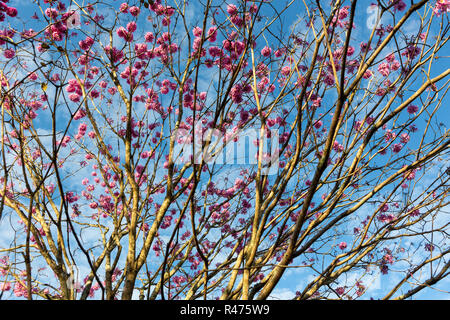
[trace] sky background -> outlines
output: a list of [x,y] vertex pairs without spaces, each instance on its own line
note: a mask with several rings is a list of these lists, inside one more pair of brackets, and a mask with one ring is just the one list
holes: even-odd
[[[302,290],[305,284],[315,277],[308,268],[297,268],[288,270],[271,296],[274,299],[290,299],[294,297],[297,290]],[[355,47],[360,42],[367,40],[370,31],[367,26],[368,20],[372,19],[373,12],[370,8],[372,1],[358,1],[357,12],[354,20],[357,27],[352,34],[352,42]],[[370,285],[365,298],[382,296],[389,284],[399,281],[403,273],[397,274],[394,265],[388,275],[382,275],[376,267],[373,272],[373,284]],[[425,289],[416,295],[413,299],[449,299],[450,281],[448,277],[433,287],[436,289]],[[34,5],[30,5],[30,1],[24,0],[11,0],[10,5],[18,8],[22,20],[27,28],[39,29],[36,21],[28,18],[35,14]],[[285,29],[298,28],[303,27],[297,23],[299,16],[303,15],[303,9],[299,5],[290,9],[284,16]],[[432,76],[441,72],[449,66],[450,51],[448,45],[442,52],[443,58],[436,60],[432,70]],[[7,223],[2,222],[0,224],[0,248],[8,247],[14,234]],[[446,97],[443,105],[437,113],[437,117],[443,124],[442,130],[447,130],[449,125],[448,104],[450,100]],[[187,17],[190,18],[193,26],[197,24],[196,17],[200,16],[198,6],[195,1],[189,1]],[[417,15],[401,29],[407,34],[413,35],[417,33],[418,17]],[[63,127],[69,117],[69,113],[61,113],[58,120]],[[439,173],[437,168],[426,173],[431,180]],[[443,158],[441,168],[448,168],[450,159]],[[379,56],[383,57],[392,51],[392,47],[388,46]],[[362,274],[359,272],[348,274],[348,278],[356,279]],[[46,120],[42,119],[40,124],[43,134],[47,125]],[[83,274],[88,270],[87,266],[80,266],[80,270]],[[199,85],[208,86],[209,77],[205,77],[205,81]],[[68,183],[79,183],[75,175],[73,181],[68,178]],[[230,181],[234,181],[234,176],[226,172]],[[381,24],[389,24],[393,21],[384,19]],[[76,168],[82,171],[90,172],[90,168]],[[427,119],[425,115],[419,121],[425,123]],[[366,206],[361,209],[361,211],[372,209]],[[91,234],[87,237],[95,238],[97,234]],[[412,143],[418,143],[412,135]],[[437,30],[432,28],[431,37]],[[229,1],[223,4],[235,3],[234,1]],[[270,36],[268,36],[268,44],[270,47]],[[144,24],[148,21],[139,26],[145,28]],[[418,261],[423,257],[417,256]],[[328,1],[323,1],[325,6]],[[438,24],[433,24],[436,29]],[[414,241],[412,238],[406,241]],[[122,2],[116,1],[118,5]],[[398,13],[399,18],[402,13]],[[76,167],[75,163],[72,168]]]

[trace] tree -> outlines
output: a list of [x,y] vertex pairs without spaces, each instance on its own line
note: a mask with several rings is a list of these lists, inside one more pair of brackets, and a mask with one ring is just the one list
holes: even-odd
[[444,108],[449,87],[448,51],[450,2],[385,0],[369,7],[365,1],[182,1],[147,1],[71,3],[43,0],[15,9],[5,0],[0,2],[1,86],[1,122],[0,288],[2,296],[35,299],[271,299],[284,279],[296,279],[294,299],[409,298],[446,278],[450,271],[448,238],[449,136]]

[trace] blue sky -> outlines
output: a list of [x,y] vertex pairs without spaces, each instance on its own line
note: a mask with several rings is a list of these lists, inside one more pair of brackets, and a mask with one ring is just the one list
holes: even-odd
[[[273,294],[273,298],[280,298],[285,299],[292,298],[295,294],[314,274],[306,267],[288,270]],[[358,1],[355,24],[359,27],[352,34],[352,44],[357,48],[360,42],[365,40],[370,30],[365,26],[372,13],[367,9],[372,1]],[[365,281],[374,281],[367,298],[371,297],[378,298],[383,295],[386,286],[399,279],[399,275],[395,271],[395,265],[389,275],[381,275],[378,270],[374,268],[374,275]],[[420,292],[415,298],[422,299],[449,299],[450,280],[447,278],[434,287],[439,290],[427,289]],[[39,29],[39,25],[33,20],[27,19],[37,11],[27,1],[11,0],[11,5],[17,7],[27,28]],[[298,18],[304,14],[302,10],[301,2],[285,13],[282,31],[286,33],[294,26]],[[448,68],[450,52],[448,45],[443,50],[442,58],[436,60],[431,72],[432,76],[439,74],[443,69]],[[449,120],[445,106],[449,101],[448,96],[444,101],[444,107],[437,112],[436,118],[443,122],[442,130],[448,130]],[[0,237],[0,248],[7,243],[12,234],[10,230],[7,230],[8,225],[3,223],[0,227],[2,237]],[[188,16],[192,19],[193,27],[197,22],[198,8],[195,1],[190,1]],[[415,34],[418,19],[416,15],[411,21],[406,24],[402,30],[411,35]],[[64,127],[69,117],[68,112],[59,114],[58,122]],[[225,175],[233,182],[239,171],[235,167],[234,170],[227,171]],[[74,187],[78,181],[77,176],[69,177],[70,171],[66,173],[68,177],[67,184]],[[210,79],[210,74],[201,78],[200,86],[208,87]],[[418,145],[420,135],[420,129],[417,136],[412,136],[411,145]],[[38,120],[43,131],[48,125],[45,120]],[[389,47],[379,56],[383,57],[391,52],[393,47]],[[430,31],[431,36],[436,33],[437,20]],[[332,103],[333,96],[331,93],[323,103]],[[428,119],[424,113],[418,121],[420,124]],[[274,41],[272,36],[267,35],[266,40],[269,45]],[[442,161],[442,167],[447,167],[449,162],[448,157]],[[76,168],[89,174],[90,167]],[[356,279],[360,274],[359,272],[347,275]],[[439,172],[429,171],[430,179]],[[279,32],[281,26],[276,24],[272,27]],[[387,19],[382,21],[383,24],[389,24],[393,22]],[[78,122],[71,127],[75,133]],[[78,165],[74,162],[70,170],[74,169]],[[324,123],[330,122],[330,118],[325,118]],[[306,258],[302,256],[298,262],[300,263]],[[79,38],[74,36],[73,40],[78,42]],[[375,209],[367,206],[363,210]],[[142,27],[149,23],[148,21],[139,26]],[[98,235],[92,234],[88,236],[94,238]],[[400,17],[402,13],[397,13],[396,18]],[[329,2],[324,0],[324,7]],[[295,27],[302,29],[301,24]],[[401,119],[408,116],[403,114]],[[413,85],[410,90],[415,90]],[[122,3],[117,0],[117,4]]]

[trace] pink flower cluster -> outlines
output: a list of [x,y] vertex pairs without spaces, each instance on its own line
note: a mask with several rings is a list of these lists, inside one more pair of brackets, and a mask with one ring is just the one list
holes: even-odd
[[384,76],[386,77],[387,76],[390,74],[390,68],[388,63],[381,63],[378,67],[378,71]]
[[408,58],[409,60],[413,60],[415,58],[420,54],[421,50],[417,46],[413,45],[408,45],[406,49],[402,52],[402,56],[404,56]]
[[126,3],[122,3],[119,8],[119,11],[122,13],[128,13],[128,12],[133,16],[135,17],[139,15],[140,11],[139,7],[134,6],[128,7],[130,6]]
[[442,13],[445,13],[450,12],[450,0],[437,0],[437,1],[434,8],[433,9],[434,14],[439,17]]
[[269,57],[271,55],[272,51],[272,49],[270,47],[266,46],[261,50],[261,55],[265,57]]
[[77,193],[71,192],[67,192],[65,196],[65,200],[69,202],[70,203],[71,203],[75,202],[79,200],[79,196],[77,195],[75,194]]
[[58,141],[56,141],[56,145],[61,145],[62,147],[66,147],[67,145],[71,140],[72,139],[68,136],[64,136],[62,140]]
[[49,38],[55,41],[62,41],[68,30],[67,23],[68,19],[72,13],[68,13],[62,14],[61,19],[57,19],[60,13],[57,9],[53,8],[47,8],[45,11],[45,15],[53,21],[45,31],[45,35]]
[[[0,30],[0,45],[3,45],[7,42],[3,39],[6,38],[13,38],[15,34],[15,31],[12,29],[2,29],[4,30]],[[25,33],[23,36],[24,37],[26,37]]]
[[86,123],[81,123],[78,128],[78,132],[75,136],[76,141],[77,140],[79,140],[85,135],[87,128],[87,127]]
[[132,42],[134,38],[133,35],[137,28],[137,26],[136,22],[132,21],[127,24],[126,28],[122,27],[118,28],[118,29],[116,32],[119,37],[124,39],[127,42]]
[[78,120],[85,117],[87,114],[85,110],[86,109],[80,108],[74,115],[73,119],[76,120]]
[[84,40],[79,41],[80,50],[81,49],[86,51],[89,50],[94,43],[94,40],[90,37],[88,37]]
[[123,58],[124,54],[122,51],[114,47],[107,46],[106,45],[105,50],[106,53],[113,63],[115,63],[119,61]]
[[12,59],[15,55],[15,51],[13,49],[9,48],[3,51],[5,52],[3,53],[5,58],[10,59]]
[[213,27],[209,28],[207,34],[209,43],[210,42],[215,42],[217,39],[217,27]]
[[82,90],[81,86],[76,79],[70,79],[68,82],[69,85],[66,88],[66,92],[70,93],[69,98],[71,101],[75,102],[79,102],[82,95]]
[[397,11],[401,11],[405,10],[406,6],[406,4],[401,0],[391,0],[391,1],[394,5],[394,9]]
[[10,17],[16,17],[18,12],[16,8],[7,6],[6,4],[8,1],[3,0],[5,1],[0,1],[0,22],[3,22],[5,19],[6,18],[5,13]]
[[241,103],[243,100],[242,96],[243,92],[243,90],[242,85],[238,84],[231,89],[230,94],[232,101],[237,104]]
[[343,151],[344,150],[344,146],[338,142],[336,140],[333,145],[333,149],[335,152],[339,152],[338,153]]
[[338,247],[342,250],[346,249],[347,247],[347,243],[345,242],[340,242],[338,245]]
[[409,114],[413,114],[417,112],[418,111],[418,107],[414,105],[410,105],[407,107],[407,111]]

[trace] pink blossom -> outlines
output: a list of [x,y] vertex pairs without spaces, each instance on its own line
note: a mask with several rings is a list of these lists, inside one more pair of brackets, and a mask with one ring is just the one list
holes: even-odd
[[412,60],[420,54],[421,50],[417,46],[413,45],[409,45],[402,53],[402,56],[406,56],[408,59]]
[[[404,178],[406,178],[408,180],[413,180],[415,178],[416,170],[411,170],[409,171],[404,174]],[[406,189],[408,186],[409,185],[406,185]]]
[[228,14],[232,16],[237,14],[238,10],[236,6],[234,4],[230,4],[227,6],[227,10]]
[[5,58],[10,59],[12,59],[15,55],[15,51],[12,49],[6,49],[5,51],[4,49],[4,54]]
[[446,13],[450,11],[450,0],[437,0],[436,3],[435,7],[433,9],[434,14],[439,17],[441,13]]
[[339,288],[335,288],[337,289],[335,290],[338,295],[340,296],[344,294],[345,292],[345,288],[343,287],[337,287]]
[[261,51],[261,54],[265,57],[267,57],[271,55],[272,49],[269,47],[265,46]]
[[205,92],[201,92],[199,95],[199,99],[201,100],[205,100],[207,96],[207,93]]
[[373,76],[373,72],[369,69],[367,70],[366,71],[363,76],[364,79],[368,79],[372,77]]
[[129,11],[131,15],[135,17],[139,15],[140,11],[140,9],[138,7],[134,6],[133,6],[129,8]]
[[395,154],[396,153],[400,152],[403,146],[401,145],[403,144],[398,143],[396,144],[394,144],[392,150]]
[[148,42],[153,42],[154,38],[154,34],[151,32],[147,32],[145,35],[145,41]]
[[47,8],[45,11],[45,15],[50,18],[55,19],[58,15],[58,11],[56,9],[52,8]]
[[349,6],[344,6],[343,8],[339,10],[338,15],[339,20],[343,20],[344,19],[348,16],[348,12]]
[[2,283],[4,282],[0,283],[0,291],[9,291],[11,288],[11,284],[10,282]]
[[409,142],[410,138],[410,136],[406,133],[402,133],[400,136],[401,142],[405,144]]
[[354,128],[356,131],[360,131],[363,125],[363,121],[359,120],[357,121],[355,121],[354,126]]
[[94,44],[94,40],[91,37],[87,37],[86,39],[79,42],[79,45],[82,50],[87,50]]
[[335,79],[332,73],[327,73],[323,80],[326,85],[331,86],[335,84]]
[[34,80],[37,80],[38,77],[36,73],[34,72],[32,73],[30,73],[30,78],[29,76],[30,80],[36,81]]
[[350,46],[349,46],[347,50],[347,56],[351,56],[353,55],[355,51],[354,47]]
[[237,84],[231,89],[230,94],[231,97],[233,102],[239,104],[237,103],[241,103],[243,101],[242,96],[242,86],[239,84]]
[[288,66],[284,66],[281,70],[281,74],[285,76],[289,75],[291,70],[292,69]]
[[384,135],[385,137],[385,142],[388,143],[390,141],[395,139],[396,137],[396,133],[389,129],[387,130],[386,131]]
[[363,42],[360,44],[360,48],[362,52],[365,52],[373,49],[372,48],[371,46],[368,46],[368,44]]
[[395,56],[394,53],[389,54],[386,58],[386,61],[390,63],[391,63],[395,60]]
[[279,58],[280,57],[284,54],[284,50],[280,49],[279,49],[275,51],[275,54],[274,52],[275,57]]
[[394,71],[398,70],[400,67],[400,62],[396,60],[395,60],[391,63],[390,68],[393,72]]
[[74,120],[78,120],[86,116],[86,112],[82,107],[81,109],[77,111],[74,115]]
[[127,30],[123,27],[119,27],[121,28],[118,28],[116,32],[119,37],[124,38],[126,36],[127,32]]
[[318,120],[316,122],[315,120],[314,127],[317,129],[319,129],[322,125],[323,124],[322,121]]
[[7,7],[6,12],[7,15],[11,17],[16,17],[18,12],[17,13],[17,9],[13,7]]
[[345,250],[343,249],[347,248],[347,243],[346,242],[342,242],[338,244],[338,246],[341,250]]
[[344,146],[339,143],[340,142],[335,141],[333,145],[333,150],[336,152],[342,152],[344,150]]
[[386,63],[381,63],[378,67],[378,71],[384,76],[388,76],[390,73],[390,69],[388,64]]
[[76,103],[80,101],[80,95],[76,94],[77,93],[73,93],[69,95],[69,99],[72,101]]
[[418,209],[414,209],[410,211],[409,214],[414,217],[419,216],[420,214],[420,210]]
[[123,52],[114,47],[106,46],[105,48],[105,52],[114,63],[117,62],[123,58]]
[[203,31],[200,27],[196,26],[197,27],[194,27],[193,31],[193,35],[196,37],[201,37]]
[[119,8],[119,11],[123,13],[128,13],[128,4],[126,3],[122,3]]
[[133,33],[135,30],[136,32],[137,26],[136,22],[132,21],[133,22],[129,22],[127,25],[127,30],[131,33]]
[[402,11],[406,8],[406,4],[401,0],[392,0],[390,1],[394,3],[394,9],[397,11]]
[[217,39],[217,27],[211,27],[210,29],[209,27],[208,34],[208,40],[211,42],[215,42]]
[[418,111],[418,107],[414,105],[409,105],[407,108],[407,112],[411,114],[416,113]]

